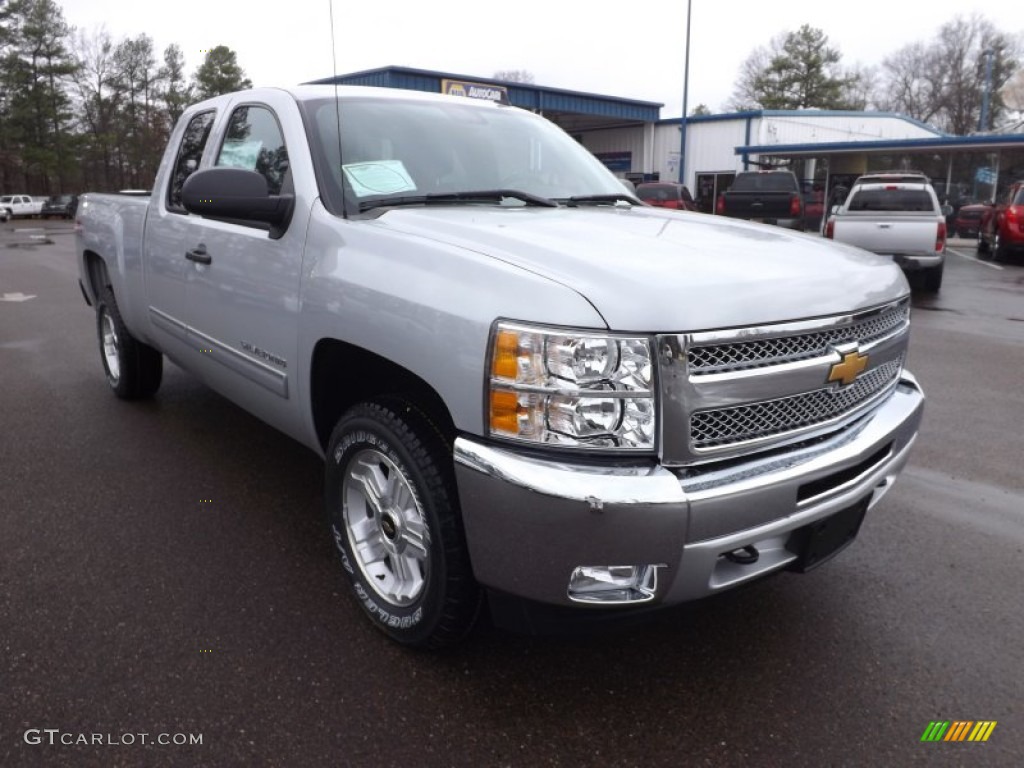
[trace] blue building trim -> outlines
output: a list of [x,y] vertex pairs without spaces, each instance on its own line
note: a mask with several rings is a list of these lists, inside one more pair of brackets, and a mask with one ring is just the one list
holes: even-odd
[[810,143],[781,145],[748,145],[734,147],[735,154],[746,156],[753,154],[763,155],[770,154],[828,154],[858,152],[877,152],[886,150],[977,149],[1024,148],[1024,134],[990,134],[974,136],[944,136],[932,138]]

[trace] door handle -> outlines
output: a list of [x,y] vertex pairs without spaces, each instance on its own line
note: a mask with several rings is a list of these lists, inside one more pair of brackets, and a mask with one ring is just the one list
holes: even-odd
[[205,245],[201,244],[193,249],[186,251],[186,258],[199,264],[208,265],[212,263],[212,257],[207,252]]

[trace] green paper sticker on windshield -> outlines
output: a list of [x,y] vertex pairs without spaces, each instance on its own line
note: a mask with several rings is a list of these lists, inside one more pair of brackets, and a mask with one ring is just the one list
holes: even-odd
[[363,197],[374,195],[385,195],[416,190],[416,186],[402,162],[398,160],[387,160],[343,165],[343,171],[356,196]]
[[257,166],[257,162],[264,142],[257,140],[234,140],[228,139],[223,143],[217,165],[254,170]]

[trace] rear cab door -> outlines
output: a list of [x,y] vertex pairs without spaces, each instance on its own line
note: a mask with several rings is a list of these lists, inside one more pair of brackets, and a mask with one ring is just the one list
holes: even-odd
[[172,140],[176,145],[175,153],[164,160],[171,165],[161,178],[163,182],[152,193],[144,234],[143,255],[145,290],[151,332],[163,350],[190,369],[195,361],[195,346],[189,342],[186,302],[186,282],[191,272],[185,254],[191,228],[190,216],[182,204],[181,189],[186,179],[201,166],[217,112],[214,107],[201,109],[187,117],[181,130]]

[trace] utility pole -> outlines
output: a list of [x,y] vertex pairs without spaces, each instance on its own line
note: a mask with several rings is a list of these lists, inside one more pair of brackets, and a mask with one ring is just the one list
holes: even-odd
[[983,54],[986,60],[985,71],[985,82],[978,128],[978,132],[984,132],[988,130],[988,119],[990,96],[992,81],[993,60],[995,51],[992,48],[984,50]]
[[692,0],[687,0],[686,48],[685,57],[682,114],[680,126],[681,132],[679,166],[679,183],[686,185],[685,170],[686,140],[687,122],[688,82],[689,71],[690,37],[691,5]]

